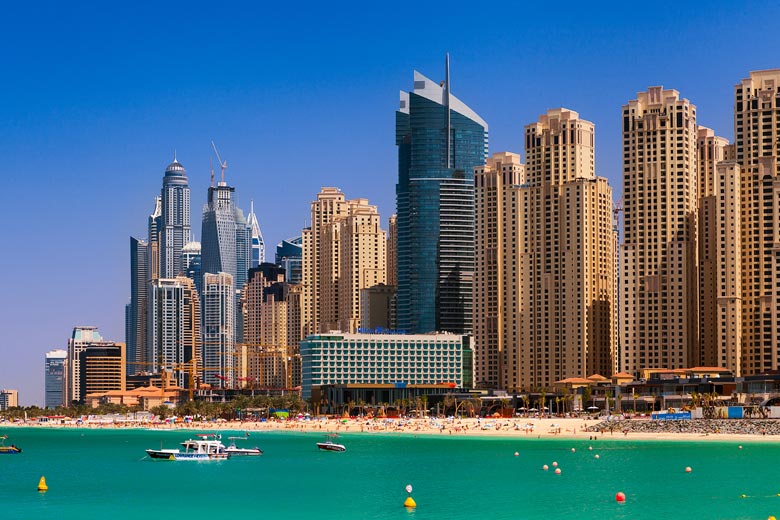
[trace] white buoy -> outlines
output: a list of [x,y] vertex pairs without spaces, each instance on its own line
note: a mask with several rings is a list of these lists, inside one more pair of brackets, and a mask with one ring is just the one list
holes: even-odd
[[548,471],[549,469],[548,465],[544,464],[546,465],[543,465],[542,469],[545,471]]
[[553,467],[557,467],[558,465],[558,463],[554,461],[552,464]]
[[560,468],[556,468],[555,470],[555,474],[559,475],[560,473],[561,475],[561,470]]
[[591,445],[590,447],[589,445],[588,450],[592,451],[593,449]]
[[576,449],[575,448],[571,448],[571,452],[576,452]]
[[514,456],[516,457],[519,456],[519,452],[514,452]]
[[688,466],[688,467],[685,468],[685,472],[687,473],[691,473],[692,472],[692,468]]
[[600,457],[597,453],[594,457],[595,459],[599,459]]

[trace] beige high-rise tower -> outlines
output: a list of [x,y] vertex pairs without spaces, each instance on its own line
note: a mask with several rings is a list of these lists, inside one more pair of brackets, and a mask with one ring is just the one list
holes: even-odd
[[739,164],[731,161],[734,149],[725,138],[716,136],[712,130],[699,126],[697,133],[699,196],[698,237],[700,306],[699,313],[699,351],[694,354],[692,365],[727,368],[737,375],[741,375],[741,304],[741,229],[740,174]]
[[[325,227],[336,217],[345,215],[347,210],[346,200],[343,193],[337,188],[329,187],[323,187],[318,195],[316,200],[311,203],[311,226],[302,230],[302,281],[303,289],[301,315],[304,338],[307,334],[320,333],[321,309],[319,304],[321,296],[324,273],[321,272],[321,238]],[[326,275],[332,279],[337,276],[335,272],[330,272]]]
[[612,226],[612,191],[606,179],[595,175],[594,148],[594,126],[571,110],[555,108],[524,129],[527,159],[524,178],[518,156],[511,154],[497,154],[485,167],[475,170],[477,213],[476,227],[477,249],[475,296],[477,304],[474,347],[475,383],[492,387],[498,372],[498,386],[510,391],[533,390],[552,387],[557,380],[596,373],[609,376],[614,372],[616,339],[615,244]]
[[740,177],[742,221],[742,337],[742,366],[743,376],[780,368],[778,337],[780,336],[780,290],[777,286],[780,275],[780,163],[778,159],[780,144],[780,69],[753,71],[735,87],[735,158],[740,170],[733,173]]
[[621,253],[621,369],[637,376],[642,368],[682,368],[696,365],[695,355],[698,351],[698,304],[697,245],[696,240],[698,199],[696,107],[674,90],[665,90],[661,87],[650,87],[648,91],[639,93],[636,99],[623,106],[623,128],[624,240]]
[[337,329],[347,332],[355,332],[360,325],[360,290],[386,282],[386,234],[380,227],[380,218],[375,206],[369,205],[366,199],[345,200],[343,194],[337,188],[323,188],[316,201],[312,203],[312,227],[303,230],[303,288],[304,329],[307,334]]
[[[519,187],[525,181],[525,168],[518,153],[495,153],[484,166],[475,168],[475,252],[473,328],[474,338],[473,358],[474,374],[474,384],[479,388],[503,389],[509,365],[514,366],[517,361],[517,346],[519,342],[517,332],[518,306],[523,295],[516,292],[523,289],[516,260],[516,255],[520,233],[517,206]],[[505,352],[506,345],[512,345],[511,354]]]

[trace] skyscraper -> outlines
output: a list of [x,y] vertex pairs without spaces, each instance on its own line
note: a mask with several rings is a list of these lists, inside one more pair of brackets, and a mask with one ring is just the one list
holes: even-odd
[[228,273],[221,272],[216,274],[205,272],[203,279],[202,310],[203,314],[203,334],[202,356],[204,371],[204,382],[220,388],[230,388],[234,387],[235,343],[235,305],[236,301],[232,275]]
[[302,236],[285,239],[276,246],[275,263],[285,269],[285,281],[291,284],[300,284],[302,280]]
[[697,148],[699,187],[698,242],[699,271],[699,351],[695,353],[693,365],[726,368],[738,376],[742,373],[742,343],[741,230],[740,169],[738,164],[732,160],[734,148],[725,138],[716,136],[711,129],[699,126],[697,133]]
[[227,185],[223,179],[217,185],[209,187],[208,200],[203,211],[201,252],[201,270],[205,279],[206,274],[226,273],[231,275],[235,301],[232,307],[236,313],[233,320],[234,341],[241,342],[243,332],[240,299],[241,292],[246,282],[248,270],[251,263],[251,229],[248,225],[243,213],[234,203],[232,198],[235,188]]
[[[126,319],[126,340],[127,350],[126,355],[128,361],[139,363],[144,361],[144,355],[146,332],[146,309],[148,293],[147,285],[149,280],[148,263],[148,242],[130,236],[130,272],[131,276],[130,283],[131,288],[130,295],[130,301],[127,308]],[[140,365],[127,364],[128,375],[141,371]]]
[[64,369],[67,356],[67,351],[60,349],[56,349],[45,353],[45,408],[50,409],[65,405],[64,392]]
[[621,369],[638,377],[642,368],[683,368],[695,365],[698,340],[697,224],[698,200],[696,107],[674,90],[665,90],[661,87],[650,87],[647,92],[642,92],[622,108],[623,128],[624,239],[621,249]]
[[114,347],[120,345],[123,352],[125,348],[124,344],[107,341],[104,341],[98,331],[97,327],[86,327],[80,326],[74,328],[71,336],[68,341],[67,357],[64,368],[64,380],[65,402],[69,405],[74,402],[82,402],[85,396],[81,393],[83,386],[82,376],[83,374],[81,363],[83,352],[90,348],[94,348]]
[[188,242],[182,250],[182,259],[184,274],[194,282],[198,295],[202,292],[201,247],[201,243],[192,241],[193,242]]
[[303,282],[306,299],[308,333],[312,333],[330,330],[356,331],[360,324],[360,290],[386,281],[386,234],[380,227],[380,218],[376,207],[369,205],[366,199],[345,200],[343,193],[335,188],[323,188],[312,203],[312,227],[303,230],[304,277]]
[[474,362],[477,385],[514,391],[552,387],[557,380],[597,373],[609,375],[615,372],[616,306],[615,237],[612,224],[612,191],[605,177],[596,177],[594,158],[594,124],[580,118],[576,112],[564,108],[547,111],[536,123],[525,126],[526,163],[524,170],[517,154],[495,154],[484,167],[476,169],[477,257],[475,279]]
[[[322,261],[321,245],[323,230],[335,217],[346,214],[347,208],[345,196],[338,188],[330,187],[323,187],[315,200],[311,204],[311,226],[302,230],[302,282],[303,286],[302,303],[302,324],[304,336],[310,334],[319,333],[322,319],[322,310],[320,304],[323,287],[323,277],[336,278],[338,273],[331,271],[323,274],[321,265]],[[329,261],[328,265],[333,269],[337,267],[338,262]]]
[[[505,385],[510,368],[505,365],[516,362],[521,339],[518,333],[517,322],[524,288],[522,271],[518,269],[517,252],[521,250],[520,242],[522,221],[519,210],[519,188],[525,181],[525,165],[521,163],[520,155],[512,153],[498,153],[489,158],[484,166],[475,169],[475,240],[476,250],[474,282],[474,297],[475,305],[473,330],[474,336],[473,363],[475,384],[480,388],[502,389]],[[512,355],[506,352],[507,347],[512,349]]]
[[166,167],[161,194],[162,208],[160,236],[160,278],[172,278],[182,273],[181,250],[190,239],[190,191],[185,169],[174,156],[174,161]]
[[401,92],[400,108],[396,113],[396,143],[398,147],[399,176],[396,188],[398,239],[398,327],[411,333],[423,333],[435,331],[469,332],[472,324],[472,287],[474,252],[474,195],[473,168],[484,163],[486,158],[488,124],[471,109],[450,93],[449,66],[442,86],[415,71],[413,92]]
[[742,368],[745,375],[780,369],[780,288],[776,285],[780,277],[780,253],[777,224],[780,220],[780,96],[780,69],[752,71],[749,77],[735,85],[735,121],[735,157],[739,170],[742,225],[741,229],[742,295]]
[[166,371],[172,373],[173,379],[178,386],[186,387],[190,385],[189,377],[192,359],[198,359],[201,349],[201,337],[200,333],[201,315],[200,300],[192,280],[183,275],[172,279],[158,279],[152,281],[149,288],[150,294],[149,298],[146,364],[142,365],[144,370],[159,373]]
[[254,268],[265,262],[265,247],[263,238],[257,217],[254,211],[253,200],[250,204],[250,211],[246,221],[251,230],[251,263],[250,268]]

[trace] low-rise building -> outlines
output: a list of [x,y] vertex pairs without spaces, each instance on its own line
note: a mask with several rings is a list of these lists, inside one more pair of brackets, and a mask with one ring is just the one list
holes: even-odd
[[333,332],[325,334],[309,335],[301,344],[300,350],[302,363],[302,398],[310,399],[313,387],[338,384],[390,384],[427,385],[445,382],[460,388],[472,380],[470,364],[464,368],[464,352],[469,349],[469,336],[444,333],[417,335],[387,334],[352,334]]
[[0,391],[0,411],[4,411],[18,406],[18,390],[4,389]]

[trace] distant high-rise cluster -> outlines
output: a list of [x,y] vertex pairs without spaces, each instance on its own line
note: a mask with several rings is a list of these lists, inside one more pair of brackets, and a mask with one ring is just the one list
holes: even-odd
[[[310,204],[310,225],[276,246],[274,263],[265,263],[265,245],[253,203],[246,217],[224,177],[211,183],[202,215],[201,242],[192,240],[190,221],[190,188],[184,167],[175,159],[165,170],[162,188],[147,222],[147,237],[130,239],[130,299],[125,310],[127,345],[103,340],[95,327],[76,327],[65,350],[46,354],[46,407],[83,400],[87,395],[123,387],[130,376],[160,376],[161,384],[185,388],[287,390],[303,386],[304,395],[326,400],[316,385],[389,385],[400,374],[419,385],[453,384],[513,392],[543,392],[573,378],[642,377],[643,371],[662,369],[727,370],[738,376],[780,370],[780,70],[755,71],[734,86],[734,144],[702,125],[695,105],[675,90],[653,85],[621,106],[622,196],[617,197],[595,163],[595,125],[568,108],[549,109],[524,130],[525,164],[518,153],[487,154],[488,123],[451,93],[448,62],[444,81],[437,83],[415,71],[413,90],[401,93],[394,140],[398,149],[397,210],[383,231],[379,211],[364,198],[348,199],[338,187],[323,187]],[[371,358],[391,344],[398,353]],[[375,399],[373,386],[353,395]],[[413,364],[403,358],[413,343]]]

